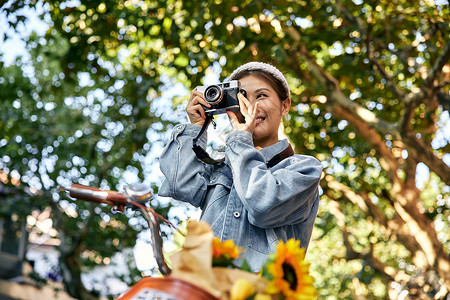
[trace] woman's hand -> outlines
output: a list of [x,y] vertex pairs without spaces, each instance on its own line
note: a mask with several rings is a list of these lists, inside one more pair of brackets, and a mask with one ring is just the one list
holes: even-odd
[[246,98],[239,92],[238,97],[240,107],[240,111],[242,115],[245,119],[245,123],[240,123],[236,114],[231,111],[226,111],[229,117],[234,130],[243,130],[247,131],[253,135],[254,130],[256,123],[256,117],[258,109],[258,103],[255,103],[255,105],[251,105],[250,101]]
[[188,115],[190,122],[195,125],[203,126],[204,122],[205,122],[206,116],[204,109],[202,105],[206,106],[207,107],[211,107],[211,105],[205,100],[202,92],[197,91],[197,89],[195,89],[191,91],[190,99],[186,107],[186,111]]

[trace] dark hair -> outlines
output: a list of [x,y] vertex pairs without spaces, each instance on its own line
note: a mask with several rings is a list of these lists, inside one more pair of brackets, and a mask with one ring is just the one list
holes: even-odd
[[236,75],[233,79],[234,80],[238,80],[248,76],[254,76],[263,80],[271,86],[275,91],[281,101],[283,101],[289,98],[289,91],[286,91],[282,82],[278,79],[273,76],[262,70],[244,70]]

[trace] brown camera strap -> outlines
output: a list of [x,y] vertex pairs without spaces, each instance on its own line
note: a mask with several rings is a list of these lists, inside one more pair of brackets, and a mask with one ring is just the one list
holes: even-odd
[[197,144],[198,140],[204,132],[213,118],[211,115],[207,115],[204,123],[199,133],[193,140],[193,150],[197,157],[202,161],[208,164],[214,165],[218,165],[223,163],[225,159],[226,158],[218,159],[218,160],[211,158],[209,154],[202,147]]
[[274,166],[286,158],[287,158],[294,155],[294,151],[291,145],[289,144],[285,149],[276,155],[271,159],[266,164],[268,168],[270,168]]

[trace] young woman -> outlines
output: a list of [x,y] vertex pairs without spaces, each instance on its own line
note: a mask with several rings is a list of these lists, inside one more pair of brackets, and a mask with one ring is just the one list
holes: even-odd
[[[216,236],[223,240],[231,239],[245,250],[243,257],[247,260],[254,271],[258,271],[266,260],[268,254],[275,251],[275,246],[280,239],[286,241],[291,238],[300,239],[302,247],[307,248],[318,209],[318,187],[322,169],[321,163],[314,157],[289,153],[291,147],[286,139],[279,140],[278,129],[283,117],[287,115],[291,104],[289,86],[283,74],[274,66],[259,62],[251,62],[241,66],[232,73],[228,80],[239,80],[246,97],[239,93],[240,114],[245,118],[245,123],[240,123],[241,117],[233,112],[227,112],[234,129],[226,136],[225,163],[218,165],[209,165],[199,160],[193,151],[193,140],[199,133],[206,117],[203,106],[210,107],[200,91],[191,91],[191,96],[186,108],[191,124],[178,125],[174,128],[170,141],[161,155],[160,164],[165,179],[159,191],[159,195],[190,203],[202,210],[201,219],[210,224]],[[201,144],[206,145],[206,133],[201,136]]]

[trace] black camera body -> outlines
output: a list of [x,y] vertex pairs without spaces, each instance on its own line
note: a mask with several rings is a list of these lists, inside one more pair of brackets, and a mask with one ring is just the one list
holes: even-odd
[[237,80],[230,80],[232,81],[224,82],[219,84],[204,86],[197,87],[197,91],[203,92],[204,98],[212,107],[203,106],[204,110],[207,115],[215,115],[219,114],[226,113],[226,111],[235,111],[239,110],[238,94],[241,90],[240,82]]

